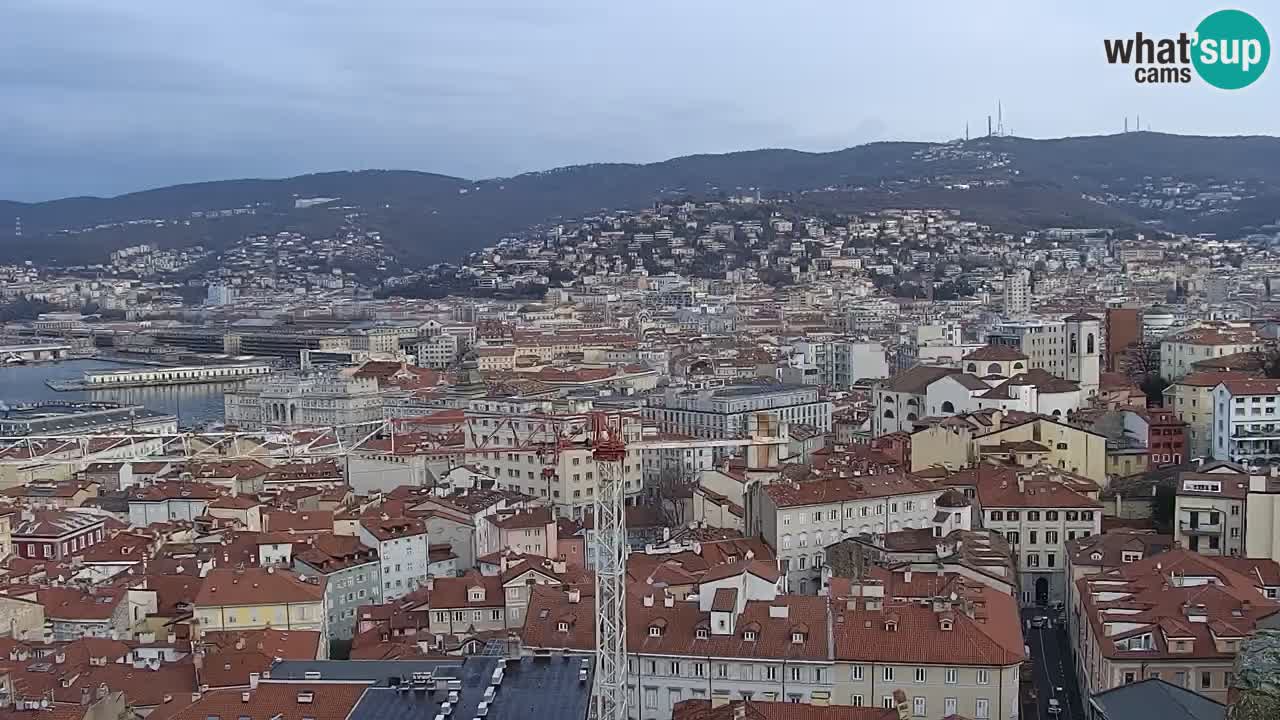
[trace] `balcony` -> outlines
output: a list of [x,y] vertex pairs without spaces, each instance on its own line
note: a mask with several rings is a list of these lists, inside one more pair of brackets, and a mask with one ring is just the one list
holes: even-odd
[[1217,523],[1200,522],[1194,524],[1189,520],[1179,520],[1179,528],[1182,535],[1221,535],[1223,530],[1221,520]]

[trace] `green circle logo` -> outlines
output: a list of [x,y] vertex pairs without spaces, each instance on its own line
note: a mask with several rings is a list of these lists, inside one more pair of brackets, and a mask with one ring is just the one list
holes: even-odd
[[1243,88],[1251,84],[1261,76],[1269,61],[1269,38],[1263,25],[1251,15],[1239,10],[1220,10],[1206,17],[1196,28],[1197,38],[1192,60],[1197,72],[1204,81],[1220,89],[1233,90]]

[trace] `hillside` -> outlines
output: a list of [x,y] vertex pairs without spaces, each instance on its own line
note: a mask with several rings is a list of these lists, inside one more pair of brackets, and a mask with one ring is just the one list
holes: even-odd
[[[1176,231],[1246,232],[1276,220],[1268,214],[1280,192],[1280,140],[1269,137],[1199,137],[1146,133],[1057,139],[985,138],[945,146],[897,142],[875,143],[822,154],[778,149],[683,157],[650,164],[592,164],[479,181],[420,172],[378,170],[324,173],[277,180],[229,180],[180,185],[107,198],[71,198],[39,203],[0,202],[0,218],[22,217],[24,238],[0,237],[0,262],[25,259],[68,262],[96,262],[111,249],[147,241],[169,246],[197,244],[221,248],[247,234],[293,230],[311,233],[332,232],[346,212],[324,207],[294,209],[296,198],[334,197],[343,208],[358,208],[363,227],[381,231],[389,246],[411,263],[446,260],[539,223],[571,218],[605,209],[646,207],[657,199],[759,188],[767,194],[822,190],[833,192],[820,203],[844,202],[849,209],[928,201],[943,203],[995,223],[1009,217],[1011,226],[1043,224],[1135,224],[1157,219]],[[1147,177],[1202,183],[1245,181],[1250,187],[1239,208],[1221,208],[1210,217],[1141,206],[1122,197],[1140,191]],[[253,215],[191,219],[194,212],[253,207]],[[944,192],[940,189],[953,182],[997,184],[978,192]],[[143,219],[179,221],[156,225],[97,226]],[[1104,204],[1081,200],[1081,195],[1118,194]]]

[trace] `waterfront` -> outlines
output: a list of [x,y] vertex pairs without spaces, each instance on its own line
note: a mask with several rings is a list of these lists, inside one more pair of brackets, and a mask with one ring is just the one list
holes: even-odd
[[102,401],[144,405],[148,408],[178,415],[179,425],[184,427],[222,421],[223,416],[223,392],[235,384],[211,384],[62,392],[52,390],[45,382],[80,379],[85,371],[104,371],[128,369],[139,367],[122,362],[82,359],[40,364],[0,366],[0,400],[11,405],[22,403],[49,401]]

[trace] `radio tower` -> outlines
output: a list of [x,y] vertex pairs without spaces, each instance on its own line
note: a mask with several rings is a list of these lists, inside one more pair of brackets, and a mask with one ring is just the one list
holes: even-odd
[[625,491],[622,465],[626,456],[622,416],[592,413],[593,457],[597,461],[598,481],[594,511],[596,561],[597,657],[595,683],[595,720],[624,720],[628,717],[626,676],[627,670],[625,623],[626,587]]

